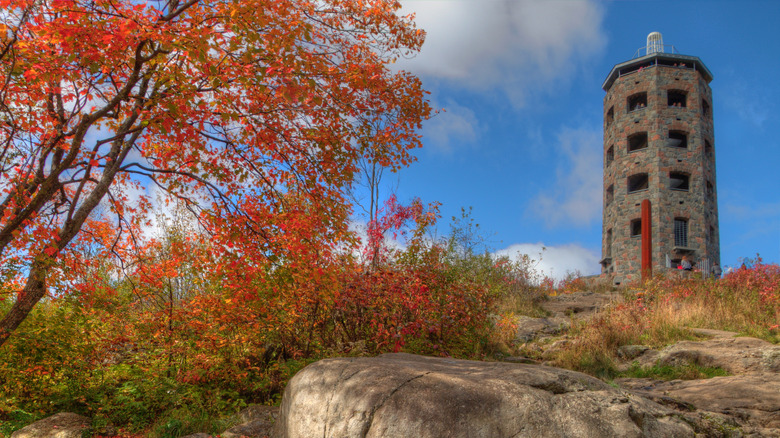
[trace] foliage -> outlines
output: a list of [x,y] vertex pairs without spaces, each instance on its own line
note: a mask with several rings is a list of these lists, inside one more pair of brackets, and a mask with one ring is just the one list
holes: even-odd
[[[306,245],[298,248],[299,259],[279,258],[271,268],[242,252],[219,251],[222,242],[208,237],[198,223],[186,220],[186,210],[174,209],[173,217],[159,223],[157,236],[138,243],[134,263],[122,267],[91,256],[92,246],[80,245],[81,262],[66,265],[71,272],[67,294],[43,301],[0,351],[0,376],[9,383],[0,388],[0,422],[18,427],[63,409],[91,416],[93,431],[120,430],[122,435],[174,436],[200,431],[221,432],[240,408],[251,403],[278,403],[286,382],[302,367],[318,359],[336,355],[369,355],[393,351],[475,358],[491,355],[515,330],[512,319],[496,306],[514,296],[518,303],[534,295],[526,265],[462,250],[449,239],[429,240],[428,231],[437,219],[436,203],[425,207],[418,199],[405,206],[392,197],[380,211],[369,238],[359,247],[346,246],[337,251],[308,253]],[[305,227],[299,231],[302,240],[312,229]],[[391,241],[403,238],[403,246]]]
[[[175,1],[0,1],[0,224],[0,378],[0,421],[5,429],[64,409],[91,416],[95,428],[120,428],[123,434],[178,435],[202,426],[215,433],[222,416],[231,415],[246,403],[276,403],[287,380],[301,367],[326,355],[345,351],[334,334],[337,300],[352,272],[365,266],[349,256],[357,241],[347,228],[351,207],[345,199],[359,165],[394,170],[412,161],[411,150],[421,145],[416,130],[431,111],[418,78],[388,65],[419,50],[425,36],[393,1],[215,0]],[[150,236],[153,193],[145,188],[151,185],[190,217]],[[407,286],[400,283],[391,293],[403,294]]]
[[[502,318],[500,338],[513,328],[495,304],[509,296],[525,299],[528,294],[529,264],[490,257],[471,220],[456,223],[450,239],[434,240],[426,236],[437,218],[436,205],[425,206],[418,199],[405,206],[392,197],[379,209],[377,185],[384,169],[396,170],[412,161],[411,150],[421,145],[416,131],[431,112],[418,78],[388,65],[419,50],[425,36],[392,0],[324,0],[60,1],[0,0],[0,206],[0,379],[0,417],[4,430],[64,409],[90,416],[94,431],[118,431],[119,435],[175,436],[197,431],[217,432],[244,404],[278,402],[287,380],[301,367],[326,356],[397,351],[482,358],[494,349],[496,317]],[[348,230],[351,207],[346,199],[360,169],[371,172],[370,222],[364,243]],[[174,218],[152,223],[154,202],[174,205]],[[164,194],[156,202],[147,185]],[[390,237],[403,239],[401,245],[390,245]]]
[[0,263],[4,275],[14,267],[0,298],[13,301],[0,323],[1,345],[49,290],[74,281],[65,265],[78,264],[78,246],[89,246],[100,259],[115,257],[131,265],[151,201],[144,187],[152,185],[199,214],[197,218],[216,244],[211,250],[226,257],[240,251],[267,272],[280,259],[293,260],[314,252],[325,253],[348,238],[347,221],[350,210],[345,198],[360,160],[366,159],[384,168],[396,169],[412,161],[410,150],[421,145],[416,130],[431,112],[418,79],[407,72],[389,69],[389,63],[418,51],[425,36],[408,17],[399,16],[396,1],[331,0],[312,2],[303,0],[67,1],[0,0],[0,212]]

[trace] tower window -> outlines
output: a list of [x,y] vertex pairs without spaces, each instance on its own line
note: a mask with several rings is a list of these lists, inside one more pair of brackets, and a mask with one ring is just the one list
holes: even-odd
[[670,182],[668,187],[673,190],[680,190],[689,191],[689,175],[684,173],[678,172],[670,172],[669,175]]
[[669,136],[667,142],[667,146],[680,148],[687,149],[687,134],[682,131],[669,131]]
[[614,198],[614,185],[610,185],[606,190],[606,201],[605,199],[606,205],[610,205]]
[[648,189],[649,185],[649,178],[647,173],[640,173],[628,177],[628,193],[630,193]]
[[614,159],[614,146],[610,146],[607,151],[606,154],[606,165],[609,166],[612,162]]
[[710,112],[710,106],[708,102],[706,100],[702,99],[702,112],[703,116],[709,116]]
[[642,91],[641,93],[637,93],[628,97],[627,105],[628,104],[627,112],[630,112],[641,109],[646,108],[647,104],[647,93]]
[[674,231],[675,247],[688,247],[688,220],[684,218],[675,218],[674,223]]
[[704,145],[704,150],[706,155],[711,156],[713,152],[713,149],[711,143],[707,140],[705,138]]
[[714,243],[715,241],[715,229],[713,226],[709,226],[709,239],[710,243]]
[[639,219],[635,219],[630,222],[630,236],[633,237],[641,236],[642,232],[642,222],[640,217]]
[[677,90],[668,90],[667,93],[668,107],[681,107],[685,108],[686,106],[687,96],[685,91]]
[[646,148],[648,147],[648,137],[646,132],[643,132],[632,135],[628,137],[628,152],[630,152]]
[[606,235],[605,252],[605,256],[610,258],[612,254],[611,249],[612,251],[612,229],[608,229]]
[[605,121],[607,126],[611,125],[611,124],[614,120],[614,107],[610,107],[606,115]]
[[714,196],[714,185],[709,181],[706,182],[706,187],[707,195],[709,198],[713,198]]

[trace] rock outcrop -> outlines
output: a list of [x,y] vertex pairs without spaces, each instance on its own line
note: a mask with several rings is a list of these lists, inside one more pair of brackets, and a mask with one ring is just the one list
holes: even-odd
[[727,419],[726,423],[740,428],[746,433],[752,432],[762,436],[780,437],[780,379],[777,373],[761,373],[735,376],[715,377],[710,379],[661,381],[646,379],[617,379],[616,383],[634,393],[670,406],[682,411],[690,411],[716,413],[722,418]]
[[538,365],[481,362],[417,356],[405,354],[387,354],[372,358],[346,358],[322,360],[303,369],[290,382],[285,391],[275,433],[278,438],[290,438],[320,436],[361,437],[574,437],[619,436],[624,437],[693,437],[694,429],[671,410],[656,403],[620,390],[585,374]]
[[83,432],[89,428],[90,421],[88,418],[72,413],[59,413],[43,419],[42,419],[12,433],[10,438],[81,438]]
[[656,365],[681,366],[693,365],[721,368],[734,375],[700,380],[680,380],[666,381],[625,378],[615,380],[620,386],[640,395],[683,411],[688,410],[716,414],[725,420],[724,427],[740,428],[744,433],[770,437],[780,437],[780,346],[759,339],[748,337],[738,337],[732,332],[694,328],[695,333],[711,337],[701,341],[682,341],[657,351],[645,348],[632,360],[644,367]]
[[694,365],[722,368],[732,374],[741,374],[757,372],[765,372],[780,373],[780,346],[771,343],[760,339],[749,337],[736,337],[737,333],[714,330],[695,329],[694,332],[713,338],[701,341],[682,341],[657,351],[653,350],[645,351],[635,359],[642,366],[652,366],[656,364],[675,366]]

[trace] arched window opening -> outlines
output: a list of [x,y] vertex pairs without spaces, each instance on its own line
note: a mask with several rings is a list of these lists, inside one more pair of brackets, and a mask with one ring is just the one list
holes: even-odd
[[628,137],[628,152],[631,152],[646,148],[648,147],[648,136],[646,132],[643,132],[632,135]]
[[640,92],[642,93],[637,93],[628,97],[627,104],[627,112],[630,112],[646,108],[647,106],[647,92]]
[[669,131],[669,136],[667,140],[667,146],[685,149],[687,148],[687,134],[682,131]]
[[680,90],[668,90],[667,95],[668,107],[678,107],[685,108],[687,105],[687,92]]
[[639,219],[635,219],[630,222],[630,236],[632,237],[636,237],[641,236],[642,232],[642,223],[641,218],[637,218]]
[[647,173],[640,173],[628,177],[628,193],[631,193],[639,191],[649,189],[649,178]]
[[670,182],[668,187],[673,190],[689,191],[689,181],[690,177],[688,174],[680,172],[670,172],[669,175]]

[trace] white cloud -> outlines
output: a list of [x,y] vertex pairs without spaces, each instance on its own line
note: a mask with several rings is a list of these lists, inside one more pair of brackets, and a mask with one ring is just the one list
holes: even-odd
[[736,85],[726,90],[723,100],[726,107],[737,113],[741,119],[750,123],[757,127],[761,128],[769,117],[774,107],[768,94],[764,94],[742,82],[738,82]]
[[[365,257],[364,251],[368,243],[368,226],[367,222],[361,219],[352,217],[348,225],[348,229],[352,232],[356,234],[360,242],[359,246],[353,250],[353,255],[360,257]],[[392,231],[388,231],[385,235],[384,244],[391,251],[404,251],[407,247],[403,240],[403,237],[399,235],[394,235]]]
[[[431,146],[441,152],[448,153],[452,152],[453,144],[458,143],[474,143],[477,139],[477,135],[479,128],[479,123],[475,114],[471,109],[460,105],[450,98],[444,106],[444,110],[425,122],[423,132],[423,137],[431,141],[426,141],[426,146]],[[433,107],[439,107],[435,103]]]
[[454,82],[459,86],[479,90],[500,88],[517,107],[523,106],[528,92],[558,87],[562,79],[570,78],[577,70],[578,65],[605,48],[606,38],[601,28],[604,13],[600,5],[592,0],[553,1],[535,0],[510,0],[472,1],[430,0],[405,3],[402,13],[415,12],[417,25],[427,32],[426,41],[419,55],[411,60],[400,63],[402,67],[422,76]]
[[551,226],[562,224],[581,226],[588,225],[601,216],[602,207],[602,141],[600,131],[588,128],[575,129],[565,128],[558,134],[556,152],[558,165],[555,183],[541,193],[531,202],[530,211],[534,214],[545,219],[546,223]]
[[569,244],[557,246],[547,246],[541,243],[532,243],[514,244],[504,249],[498,250],[494,254],[498,256],[506,256],[515,260],[523,255],[527,255],[537,262],[537,271],[543,275],[559,280],[565,278],[568,273],[578,272],[583,275],[599,274],[599,254],[576,244]]

